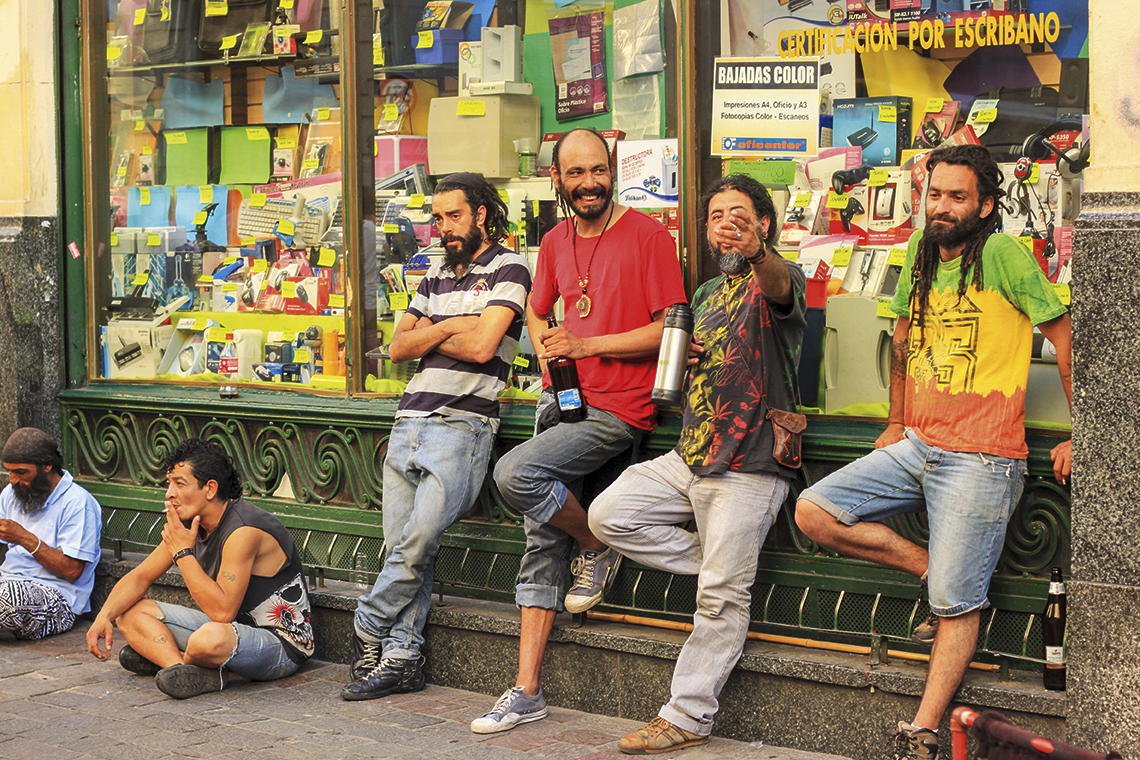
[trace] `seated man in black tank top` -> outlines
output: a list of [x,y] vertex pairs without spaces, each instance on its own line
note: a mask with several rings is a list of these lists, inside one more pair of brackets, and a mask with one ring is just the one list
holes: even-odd
[[[191,438],[178,445],[167,459],[166,523],[160,544],[144,561],[116,584],[87,634],[88,650],[100,660],[111,657],[114,621],[127,642],[118,655],[123,668],[142,675],[156,675],[156,686],[167,695],[180,699],[223,689],[230,671],[250,680],[273,680],[290,675],[315,651],[310,609],[300,556],[288,531],[278,519],[241,498],[241,477],[223,448],[214,443]],[[199,610],[144,598],[148,588],[173,565],[177,565]]]

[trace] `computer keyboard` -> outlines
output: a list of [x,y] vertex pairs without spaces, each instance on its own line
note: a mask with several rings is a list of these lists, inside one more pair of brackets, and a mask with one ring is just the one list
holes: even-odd
[[249,199],[243,200],[238,214],[237,231],[239,237],[255,237],[268,238],[274,236],[276,224],[283,219],[293,220],[295,227],[295,239],[299,238],[302,243],[309,244],[318,242],[329,225],[328,215],[317,206],[304,203],[303,198],[298,195],[295,199],[277,198],[267,198],[263,206],[253,206]]

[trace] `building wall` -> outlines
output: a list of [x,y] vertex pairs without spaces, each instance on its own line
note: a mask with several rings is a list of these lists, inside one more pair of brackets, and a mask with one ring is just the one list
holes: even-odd
[[60,337],[57,152],[57,110],[54,5],[32,0],[0,0],[0,28],[16,31],[16,40],[0,47],[0,142],[5,160],[0,161],[0,441],[18,426],[33,425],[58,434],[60,417],[55,397],[62,383],[62,342]]

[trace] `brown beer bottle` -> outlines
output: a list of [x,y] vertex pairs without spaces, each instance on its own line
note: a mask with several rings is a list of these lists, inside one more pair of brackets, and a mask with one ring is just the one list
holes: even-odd
[[[560,421],[565,422],[574,422],[587,419],[587,407],[574,360],[564,357],[554,357],[547,360],[547,366],[559,411]],[[557,328],[557,323],[552,315],[547,320],[549,328]]]
[[1043,686],[1049,690],[1066,690],[1066,664],[1065,641],[1066,615],[1066,594],[1060,567],[1053,567],[1047,600],[1047,606],[1043,620],[1043,634],[1046,663],[1043,676]]

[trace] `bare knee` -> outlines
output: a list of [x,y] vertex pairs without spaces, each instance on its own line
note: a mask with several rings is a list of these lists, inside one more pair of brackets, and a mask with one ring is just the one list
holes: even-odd
[[813,540],[827,545],[827,539],[835,533],[841,526],[836,518],[812,502],[804,499],[799,499],[796,504],[795,519],[797,527]]
[[234,647],[236,640],[233,628],[229,623],[210,622],[203,625],[191,634],[187,642],[185,655],[187,663],[209,667],[220,667],[229,657]]
[[152,620],[161,620],[163,616],[161,610],[153,600],[144,598],[122,613],[114,622],[124,633],[136,629],[139,623],[148,623]]

